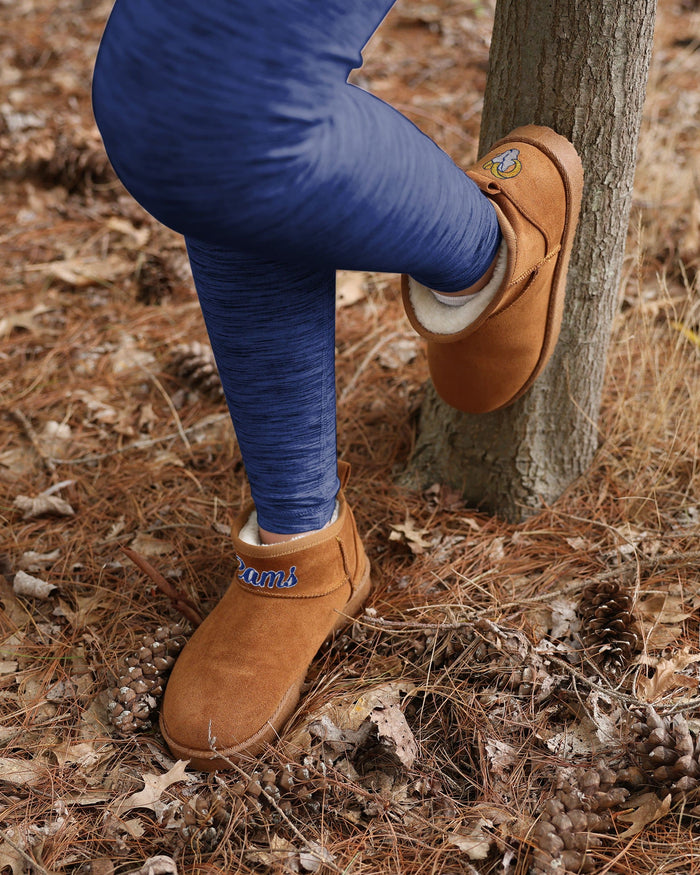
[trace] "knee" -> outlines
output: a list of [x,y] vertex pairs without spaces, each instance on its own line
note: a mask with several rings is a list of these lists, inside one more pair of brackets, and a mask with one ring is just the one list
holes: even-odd
[[108,56],[98,58],[95,68],[92,93],[94,115],[109,158],[117,175],[133,197],[158,220],[180,233],[218,245],[251,248],[264,238],[272,244],[279,242],[285,255],[294,255],[295,223],[307,224],[321,204],[329,173],[333,170],[332,156],[327,155],[329,115],[325,101],[306,100],[302,108],[279,94],[263,93],[244,83],[238,85],[236,94],[221,90],[208,93],[195,90],[196,97],[184,100],[182,83],[161,77],[150,79],[147,94],[128,70],[111,68]]

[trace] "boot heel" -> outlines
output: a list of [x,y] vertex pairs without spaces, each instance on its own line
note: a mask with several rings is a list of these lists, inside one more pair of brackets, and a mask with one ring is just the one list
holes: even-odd
[[330,635],[327,637],[331,638],[339,631],[351,623],[359,613],[371,590],[371,584],[370,573],[371,569],[369,560],[366,560],[365,570],[362,579],[356,586],[352,597],[341,611]]

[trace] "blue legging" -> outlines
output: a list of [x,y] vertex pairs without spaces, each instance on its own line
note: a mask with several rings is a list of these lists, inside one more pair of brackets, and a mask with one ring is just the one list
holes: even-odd
[[260,525],[273,532],[295,533],[323,526],[331,516],[337,491],[334,362],[334,278],[336,269],[402,272],[439,291],[454,292],[473,284],[492,262],[501,237],[491,204],[442,150],[392,107],[346,81],[350,70],[361,64],[361,50],[394,0],[150,0],[117,0],[100,45],[93,80],[93,110],[110,159],[125,187],[156,218],[185,236],[195,283],[255,501]]

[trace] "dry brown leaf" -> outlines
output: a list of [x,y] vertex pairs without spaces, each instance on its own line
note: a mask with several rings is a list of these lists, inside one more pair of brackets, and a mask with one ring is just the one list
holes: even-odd
[[145,828],[142,821],[137,817],[122,821],[121,820],[120,826],[131,838],[141,838],[145,833]]
[[15,848],[4,840],[0,845],[0,871],[4,871],[6,868],[10,868],[13,875],[24,875],[27,873],[26,862],[20,851]]
[[99,858],[90,861],[90,875],[113,875],[114,871],[114,866],[112,861],[107,858]]
[[299,856],[299,862],[303,870],[314,873],[318,872],[324,864],[334,864],[335,858],[331,853],[316,842],[309,841],[306,850],[300,851]]
[[70,679],[64,679],[54,684],[47,689],[45,693],[45,698],[47,702],[61,702],[75,700],[78,694],[78,686]]
[[13,589],[16,595],[41,599],[46,599],[53,591],[57,590],[57,586],[20,570],[15,575],[13,582]]
[[574,537],[566,537],[564,540],[573,550],[578,551],[587,551],[589,548],[589,542],[585,538],[578,536]]
[[416,358],[419,348],[419,339],[418,335],[413,335],[409,337],[401,337],[397,338],[383,348],[379,353],[377,358],[380,365],[389,370],[398,370],[410,363]]
[[75,743],[65,741],[52,746],[51,751],[61,767],[70,764],[77,764],[84,770],[91,769],[103,759],[111,755],[113,747],[100,742],[98,751],[96,745],[95,741],[86,741]]
[[17,693],[17,699],[21,707],[31,712],[32,718],[38,724],[45,720],[49,720],[55,716],[56,706],[47,702],[44,694],[45,686],[41,674],[36,671],[28,674],[23,672],[20,676]]
[[484,860],[488,855],[494,840],[490,834],[483,831],[483,826],[492,827],[493,823],[483,818],[478,818],[467,834],[455,832],[448,833],[448,842],[467,854],[470,860]]
[[[185,466],[184,461],[174,452],[170,450],[163,450],[154,454],[153,459],[153,466],[161,466],[170,465],[181,468]],[[230,527],[227,534],[230,534]]]
[[158,855],[147,860],[142,867],[136,870],[132,870],[125,875],[179,875],[175,861],[171,858],[163,855]]
[[418,746],[413,733],[409,726],[403,713],[398,705],[377,707],[370,713],[369,718],[377,727],[378,737],[391,745],[393,751],[405,768],[410,769],[413,765],[418,754]]
[[300,749],[308,750],[313,736],[321,739],[340,752],[355,747],[368,737],[371,724],[367,719],[374,709],[399,705],[404,697],[413,693],[417,687],[413,682],[402,680],[376,686],[357,698],[355,694],[332,699],[324,704],[312,714],[307,722],[288,741],[290,753]]
[[433,545],[431,541],[426,540],[424,536],[429,534],[428,530],[418,528],[413,520],[408,516],[403,524],[395,524],[391,526],[391,530],[389,536],[389,541],[400,541],[406,543],[411,551],[415,555],[420,555]]
[[344,729],[336,725],[327,715],[323,714],[317,719],[313,720],[307,724],[306,729],[310,735],[320,739],[338,753],[354,748],[366,740],[369,734],[370,725],[368,719],[357,729]]
[[112,800],[115,794],[99,789],[89,789],[85,790],[62,794],[61,799],[67,805],[78,805],[84,807],[88,807],[94,805],[101,805]]
[[482,527],[474,518],[468,517],[461,517],[460,520],[467,525],[467,527],[473,531],[477,532],[481,531]]
[[68,502],[56,495],[48,495],[43,493],[33,497],[17,495],[13,503],[13,507],[22,512],[24,520],[31,519],[45,515],[74,516],[75,512]]
[[550,600],[549,607],[551,610],[551,626],[550,637],[553,639],[563,639],[568,637],[579,629],[580,623],[578,615],[577,606],[573,599],[566,597],[558,597]]
[[35,449],[28,443],[0,452],[0,477],[11,483],[15,483],[18,477],[34,471],[38,466],[39,460]]
[[639,620],[638,625],[647,650],[650,651],[661,651],[677,644],[682,637],[683,631],[681,627],[677,626],[649,623],[643,620]]
[[[536,605],[527,609],[525,613],[529,629],[534,641],[538,644],[544,639],[543,646],[547,649],[551,648],[550,631],[552,627],[552,613],[550,609],[541,605]],[[537,653],[541,652],[538,646]]]
[[366,274],[359,272],[341,270],[336,273],[336,307],[339,309],[349,306],[362,300],[366,297]]
[[151,432],[152,428],[157,422],[158,418],[151,403],[147,402],[139,406],[137,427],[139,432]]
[[114,407],[107,403],[105,399],[109,397],[109,393],[106,387],[94,386],[91,392],[82,389],[73,391],[71,397],[85,404],[89,412],[91,421],[107,424],[112,424],[118,421],[120,414]]
[[111,230],[130,238],[135,248],[141,249],[148,243],[151,233],[150,229],[146,226],[137,229],[129,220],[114,216],[109,218],[106,224],[107,229]]
[[672,797],[669,793],[665,798],[659,799],[655,793],[648,792],[628,800],[627,805],[633,809],[617,814],[616,818],[632,825],[626,830],[619,834],[618,838],[626,839],[639,833],[645,826],[662,818],[670,811]]
[[67,423],[61,423],[51,420],[46,422],[41,432],[38,436],[38,442],[41,449],[44,454],[51,457],[59,457],[63,456],[72,437],[72,431],[70,427]]
[[3,653],[5,657],[10,656],[17,652],[17,648],[22,644],[23,636],[20,631],[27,625],[32,618],[25,603],[18,599],[3,574],[0,574],[0,598],[2,602],[4,614],[9,618],[18,631],[3,642]]
[[99,620],[104,616],[104,599],[97,593],[93,593],[87,596],[83,596],[75,594],[73,596],[77,609],[71,608],[67,603],[60,599],[53,611],[54,616],[65,618],[75,630],[82,629]]
[[106,734],[105,730],[109,725],[109,720],[106,708],[96,697],[90,704],[87,709],[82,709],[80,716],[80,738],[84,740],[91,739],[98,739],[103,740]]
[[156,557],[168,554],[173,552],[175,548],[172,542],[157,538],[145,533],[139,532],[130,544],[130,548],[140,555],[146,557]]
[[669,659],[649,659],[648,663],[656,668],[654,676],[650,678],[640,677],[637,683],[637,695],[644,701],[652,703],[672,689],[681,687],[691,689],[698,689],[698,679],[680,673],[690,664],[700,661],[700,653],[689,653],[686,648]]
[[56,561],[61,556],[61,552],[58,548],[48,553],[39,553],[35,551],[26,551],[19,559],[17,563],[20,569],[27,572],[34,572],[46,567]]
[[13,674],[18,670],[18,662],[14,660],[0,660],[0,676],[4,675]]
[[283,868],[284,872],[299,872],[299,862],[296,849],[292,843],[274,833],[270,838],[269,850],[262,849],[250,851],[246,854],[246,859],[257,865],[279,870]]
[[174,783],[190,780],[192,776],[187,774],[185,770],[189,761],[178,760],[169,771],[161,775],[155,775],[149,774],[143,775],[144,788],[123,800],[117,802],[114,808],[114,812],[118,817],[135,808],[144,808],[156,811],[162,793]]
[[[673,645],[681,639],[683,632],[681,624],[691,617],[693,612],[684,609],[685,598],[678,592],[654,592],[639,600],[635,606],[635,614],[638,618],[641,633],[648,651],[662,650]],[[687,592],[686,597],[691,596],[691,592]]]
[[505,540],[504,536],[498,536],[490,542],[487,551],[487,555],[491,562],[499,562],[505,558],[505,548],[504,546]]
[[19,328],[29,331],[37,331],[42,327],[35,322],[35,317],[50,311],[55,308],[44,305],[38,305],[31,309],[8,315],[0,319],[0,337],[10,334],[14,329]]
[[486,741],[485,747],[492,773],[498,776],[502,777],[508,773],[517,763],[518,754],[513,746],[497,739]]
[[23,759],[7,757],[0,757],[0,783],[5,782],[18,786],[35,786],[48,779],[48,770],[45,764]]
[[340,722],[344,727],[357,729],[370,713],[377,708],[398,705],[404,697],[413,693],[417,688],[415,683],[405,680],[397,680],[374,687],[350,703],[349,707],[344,708],[344,719]]
[[155,362],[155,356],[151,353],[138,347],[135,339],[128,335],[122,335],[121,344],[117,350],[111,354],[111,358],[112,370],[114,374],[125,374],[135,370],[145,370]]
[[114,253],[102,259],[76,257],[44,264],[29,265],[28,270],[38,270],[50,279],[56,279],[78,288],[96,284],[108,284],[134,271],[134,266],[132,262],[124,259]]
[[590,714],[592,711],[592,721],[596,729],[596,734],[602,745],[609,745],[615,742],[619,735],[619,731],[623,715],[622,709],[615,699],[607,696],[601,691],[593,690],[586,698],[586,703],[590,708]]
[[[545,745],[558,756],[569,761],[573,756],[589,756],[601,747],[594,727],[591,721],[584,717],[584,719],[567,727],[564,731],[553,733],[546,736]],[[543,731],[538,737],[545,737],[547,732]]]
[[635,605],[635,614],[643,620],[666,624],[674,624],[681,623],[692,616],[692,611],[683,610],[684,600],[682,596],[668,593],[654,593],[640,600]]

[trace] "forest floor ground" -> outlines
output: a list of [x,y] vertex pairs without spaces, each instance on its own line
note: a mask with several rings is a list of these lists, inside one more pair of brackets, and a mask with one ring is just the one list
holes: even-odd
[[[125,556],[123,545],[145,559],[203,615],[211,609],[231,579],[235,562],[228,538],[230,517],[248,496],[239,451],[209,362],[204,331],[181,238],[156,223],[129,198],[107,164],[90,110],[90,73],[110,3],[97,0],[0,0],[0,713],[0,874],[260,872],[426,873],[625,872],[700,873],[696,787],[700,769],[700,355],[698,266],[700,261],[700,10],[696,0],[661,0],[630,227],[600,419],[600,449],[590,470],[557,501],[521,525],[511,525],[464,505],[459,495],[436,483],[417,493],[396,484],[411,455],[427,368],[423,349],[402,313],[396,275],[342,274],[339,278],[337,357],[339,455],[354,467],[348,492],[375,574],[369,610],[313,662],[304,697],[280,745],[232,774],[206,775],[175,764],[148,718],[157,701],[159,672],[147,674],[183,616],[150,575]],[[461,164],[475,158],[493,12],[490,1],[400,2],[369,46],[356,80],[409,115]],[[129,657],[147,686],[121,695],[140,704],[143,727],[115,726],[114,689]],[[202,369],[187,373],[195,355]]]

